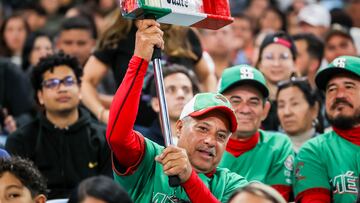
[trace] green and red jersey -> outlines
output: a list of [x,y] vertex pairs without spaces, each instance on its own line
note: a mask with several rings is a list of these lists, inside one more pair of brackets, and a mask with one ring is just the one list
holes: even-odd
[[232,193],[238,188],[244,186],[248,182],[242,177],[225,169],[218,168],[210,174],[197,174],[193,171],[189,179],[180,186],[175,188],[171,188],[168,183],[168,177],[164,174],[162,165],[154,161],[156,155],[158,155],[162,152],[163,148],[157,144],[144,138],[141,134],[133,130],[139,103],[143,81],[147,70],[148,62],[138,57],[134,56],[130,61],[128,69],[122,83],[114,96],[110,111],[109,121],[107,131],[107,140],[113,153],[113,167],[115,180],[128,190],[129,194],[135,202],[172,202],[173,199],[181,199],[193,202],[226,202]]
[[[294,190],[297,200],[305,201],[304,199],[311,197],[310,199],[319,198],[323,197],[336,203],[355,202],[358,192],[358,180],[360,168],[360,146],[345,139],[334,131],[329,132],[314,138],[305,143],[300,150],[295,160],[295,169]],[[359,130],[355,136],[360,138]]]
[[[260,130],[254,135],[253,135],[247,143],[239,143],[241,142],[230,138],[227,148],[219,165],[220,167],[224,167],[245,177],[249,182],[254,181],[258,181],[273,187],[281,193],[284,198],[288,200],[291,192],[293,168],[294,153],[292,149],[292,144],[289,138],[284,134],[276,132],[269,132]],[[242,153],[237,153],[239,151]]]

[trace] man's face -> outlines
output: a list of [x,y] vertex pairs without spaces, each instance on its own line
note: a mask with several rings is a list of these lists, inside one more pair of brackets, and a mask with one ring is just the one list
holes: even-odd
[[192,84],[190,80],[185,74],[181,73],[177,73],[169,75],[164,79],[165,91],[166,97],[169,115],[170,119],[175,121],[179,119],[182,110],[185,104],[193,98]]
[[39,201],[39,199],[35,198],[32,197],[30,190],[21,183],[21,181],[12,174],[8,172],[6,172],[0,175],[0,202],[3,203],[9,203],[13,202],[20,203],[30,203],[41,202],[45,202],[44,195],[43,197],[43,201]]
[[195,118],[189,117],[184,118],[183,120],[179,120],[176,125],[177,131],[178,136],[179,134],[179,140],[177,145],[182,148],[186,149],[190,162],[197,172],[206,173],[213,171],[217,166],[220,161],[226,146],[228,140],[230,135],[230,130],[228,119],[221,112],[213,111],[203,115]]
[[327,28],[323,26],[314,26],[309,24],[305,22],[300,22],[300,26],[302,34],[303,33],[311,33],[318,37],[318,38],[323,39],[324,36],[328,29],[329,28]]
[[202,36],[204,48],[211,56],[216,57],[227,57],[229,53],[235,49],[236,44],[234,44],[234,36],[233,31],[231,26],[227,26],[217,30],[204,30],[204,34]]
[[242,138],[246,138],[252,136],[259,128],[262,122],[266,117],[268,113],[270,106],[268,102],[265,105],[263,102],[263,97],[261,93],[255,88],[249,85],[242,85],[231,89],[224,92],[224,95],[231,103],[236,115],[238,125],[236,133],[233,134],[233,137]]
[[334,126],[341,129],[349,129],[360,124],[360,78],[351,77],[345,74],[341,74],[333,77],[328,83],[326,87],[326,112],[329,122]]
[[234,34],[234,40],[236,40],[237,45],[236,45],[238,49],[242,49],[246,48],[247,44],[252,43],[253,33],[252,35],[251,23],[249,20],[242,18],[235,18],[235,19],[231,26]]
[[[37,94],[39,102],[44,106],[47,112],[55,113],[59,114],[60,113],[65,113],[74,111],[78,107],[80,100],[80,88],[78,82],[74,73],[71,68],[65,65],[61,65],[54,68],[54,72],[47,71],[43,74],[43,78],[44,84],[41,90],[38,91]],[[55,85],[57,80],[62,80],[60,84]],[[48,88],[45,83],[49,85]]]
[[295,43],[297,51],[297,57],[295,63],[295,65],[297,73],[301,74],[301,76],[305,76],[308,74],[308,70],[311,63],[311,58],[307,50],[308,46],[306,41],[304,40],[296,40]]
[[65,30],[61,32],[57,41],[56,45],[58,50],[62,50],[67,54],[74,56],[78,59],[81,65],[84,65],[87,60],[92,52],[92,48],[93,49],[95,45],[95,41],[91,36],[91,35],[90,31],[81,29],[72,29],[68,30]]
[[329,62],[330,63],[332,61],[336,58],[343,55],[356,56],[357,52],[357,51],[354,44],[353,43],[350,39],[345,37],[341,35],[334,35],[325,43],[324,56],[328,63]]

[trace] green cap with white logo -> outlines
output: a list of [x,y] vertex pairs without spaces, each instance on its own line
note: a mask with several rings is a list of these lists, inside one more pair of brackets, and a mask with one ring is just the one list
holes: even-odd
[[327,66],[320,69],[318,71],[315,78],[316,86],[317,84],[318,89],[325,91],[326,87],[326,86],[329,81],[333,76],[338,74],[345,73],[353,75],[356,77],[360,77],[360,59],[359,57],[351,56],[340,56],[335,59]]
[[214,93],[199,93],[194,96],[184,107],[182,111],[180,116],[180,120],[188,116],[195,117],[197,117],[205,114],[211,111],[217,110],[223,112],[226,116],[229,122],[230,126],[230,130],[231,132],[235,132],[237,128],[237,122],[235,114],[229,101],[222,94]]
[[228,90],[236,86],[245,85],[251,85],[258,89],[266,99],[269,95],[269,91],[266,85],[266,81],[263,75],[260,71],[253,67],[248,65],[238,65],[226,69],[223,71],[219,84],[218,91],[219,93],[223,93]]

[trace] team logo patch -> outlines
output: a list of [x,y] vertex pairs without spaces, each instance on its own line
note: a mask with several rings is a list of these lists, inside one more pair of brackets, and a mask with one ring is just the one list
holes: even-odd
[[284,164],[287,170],[288,169],[289,171],[293,171],[293,167],[294,159],[293,155],[289,155],[286,159],[284,163]]
[[302,167],[303,169],[304,163],[302,162],[298,162],[296,166],[295,172],[295,176],[298,182],[299,181],[305,179],[305,176],[302,176],[300,170],[301,172]]
[[345,68],[346,64],[346,59],[344,58],[338,58],[334,60],[333,63],[336,67],[343,68]]

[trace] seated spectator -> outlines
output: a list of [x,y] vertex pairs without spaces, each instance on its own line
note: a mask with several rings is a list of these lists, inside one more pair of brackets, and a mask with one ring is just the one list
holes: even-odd
[[29,27],[26,21],[21,15],[17,14],[13,14],[4,20],[0,28],[0,56],[8,58],[14,63],[20,67],[22,63],[21,59],[21,55],[25,41],[26,37],[29,33]]
[[336,58],[343,55],[353,56],[357,56],[357,51],[354,40],[351,35],[347,27],[342,27],[342,26],[338,24],[334,24],[331,29],[327,34],[324,41],[325,45],[324,50],[324,57],[328,63],[333,61]]
[[22,54],[22,70],[24,71],[30,76],[34,66],[39,62],[40,58],[54,53],[54,50],[51,38],[46,34],[42,32],[33,32],[27,37]]
[[[175,64],[171,64],[173,65],[164,66],[163,69],[164,88],[165,92],[171,132],[173,139],[175,145],[178,139],[176,132],[176,123],[180,116],[181,111],[186,103],[199,91],[197,80],[194,76],[193,73],[183,66]],[[160,145],[164,146],[165,145],[163,136],[160,125],[160,106],[156,88],[155,81],[152,81],[151,86],[151,105],[154,111],[158,113],[158,119],[154,120],[152,124],[149,128],[146,128],[138,126],[136,129],[146,137]]]
[[321,123],[318,123],[323,120],[317,116],[321,115],[319,111],[320,107],[320,101],[315,92],[305,78],[296,78],[294,77],[289,80],[283,81],[279,83],[278,91],[277,96],[277,112],[280,122],[281,126],[284,131],[290,138],[293,144],[293,148],[296,154],[300,148],[305,142],[323,131]]
[[31,159],[48,180],[49,194],[49,199],[67,198],[73,188],[85,178],[101,174],[111,175],[110,151],[105,139],[105,126],[93,120],[90,115],[85,109],[79,108],[80,100],[80,81],[82,70],[76,58],[62,53],[58,53],[41,59],[37,66],[35,66],[32,76],[33,87],[37,97],[37,102],[43,107],[44,111],[30,123],[20,128],[13,134],[9,138],[6,145],[6,149],[10,153]]
[[8,202],[27,203],[31,202],[36,203],[45,203],[47,198],[46,197],[46,181],[38,170],[31,161],[17,157],[10,158],[0,158],[0,202]]
[[3,58],[0,58],[0,122],[0,148],[6,143],[7,135],[15,131],[19,127],[27,123],[32,119],[30,113],[32,109],[33,104],[31,95],[31,91],[28,91],[29,82],[22,73],[16,66],[16,65],[7,60]]
[[104,176],[97,176],[91,177],[86,179],[81,182],[75,191],[70,198],[68,203],[92,203],[96,202],[109,203],[133,203],[126,191],[118,184],[108,177]]
[[270,187],[264,184],[254,182],[240,189],[233,193],[228,202],[229,203],[286,203],[286,202],[283,198],[277,191]]
[[295,72],[295,62],[297,55],[296,47],[291,37],[287,34],[283,32],[276,32],[278,33],[268,34],[262,42],[260,46],[258,59],[256,67],[262,72],[266,80],[266,85],[269,90],[269,100],[271,104],[270,112],[267,117],[262,124],[262,128],[266,130],[270,130],[277,131],[278,129],[279,123],[276,111],[276,104],[277,83],[284,80],[290,79],[291,75]]
[[72,17],[70,18],[65,18],[62,23],[56,39],[55,44],[57,50],[61,50],[65,53],[72,56],[76,57],[79,61],[81,67],[83,67],[91,54],[96,42],[94,30],[90,22],[86,18],[82,17]]

